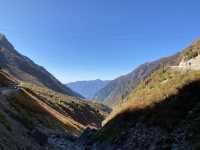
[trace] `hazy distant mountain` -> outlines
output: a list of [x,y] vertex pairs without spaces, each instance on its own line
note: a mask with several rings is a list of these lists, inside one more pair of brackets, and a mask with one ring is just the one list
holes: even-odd
[[145,63],[141,65],[129,74],[122,76],[113,80],[103,88],[101,89],[95,94],[94,99],[96,99],[102,101],[103,101],[110,106],[113,106],[123,99],[137,86],[139,82],[149,76],[150,73],[156,69],[157,69],[162,65],[174,65],[178,63],[179,61],[179,54],[177,54],[170,57],[166,57],[153,62]]
[[18,79],[22,81],[33,83],[38,85],[42,85],[47,87],[58,92],[64,93],[73,96],[81,96],[76,93],[72,91],[72,90],[65,86],[60,82],[46,70],[42,67],[34,63],[33,61],[17,52],[13,46],[7,39],[3,34],[0,34],[0,67],[6,70],[12,75]]
[[83,96],[88,99],[92,99],[97,91],[98,91],[106,86],[110,81],[103,81],[99,79],[95,80],[87,81],[81,81],[73,82],[66,84],[66,85],[76,92],[81,94]]

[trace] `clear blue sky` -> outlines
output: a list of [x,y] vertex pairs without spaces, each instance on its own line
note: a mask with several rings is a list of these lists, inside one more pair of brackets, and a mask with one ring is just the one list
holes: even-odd
[[198,37],[200,36],[200,0],[0,0],[0,31],[7,35],[8,39],[12,42],[18,51],[34,60],[37,63],[43,66],[63,82],[68,82],[78,80],[86,80],[99,78],[104,79],[112,79],[126,73],[130,72],[137,66],[142,63],[173,54],[185,47]]

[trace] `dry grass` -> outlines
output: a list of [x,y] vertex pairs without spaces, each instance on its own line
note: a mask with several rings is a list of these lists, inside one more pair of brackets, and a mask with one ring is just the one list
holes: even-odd
[[147,79],[148,81],[141,82],[139,86],[134,90],[132,92],[120,105],[116,107],[109,117],[105,120],[103,128],[99,131],[93,134],[90,138],[91,142],[110,143],[123,140],[128,132],[132,128],[138,123],[142,123],[149,127],[157,127],[161,128],[166,131],[169,131],[169,133],[178,127],[188,126],[191,128],[187,135],[188,141],[189,141],[195,144],[199,143],[199,137],[200,133],[199,126],[200,102],[199,100],[200,96],[199,90],[200,88],[200,71],[189,71],[181,72],[172,70],[168,68],[164,69],[163,68],[151,74],[151,76]]
[[[0,71],[0,79],[1,85],[10,87],[12,92],[10,93],[11,99],[15,99],[17,103],[28,109],[28,111],[32,111],[36,113],[50,116],[58,121],[65,126],[68,131],[77,134],[75,135],[80,135],[83,130],[88,126],[97,127],[97,128],[101,127],[101,123],[109,109],[105,106],[101,104],[95,102],[85,101],[81,99],[76,97],[72,97],[61,93],[56,92],[47,88],[43,86],[39,86],[34,84],[22,82],[19,83],[15,82],[13,78],[7,73]],[[16,87],[17,85],[20,89],[13,88],[11,87]]]
[[65,128],[70,130],[72,132],[78,135],[80,134],[85,127],[81,124],[77,122],[70,117],[69,116],[65,116],[54,109],[47,104],[36,97],[32,94],[26,90],[22,88],[23,89],[19,89],[21,90],[17,92],[12,94],[12,97],[9,97],[15,99],[17,103],[18,103],[30,111],[38,114],[42,114],[45,116],[50,116],[55,119],[62,123],[65,127]]
[[197,40],[190,46],[183,51],[182,55],[185,60],[188,60],[195,57],[200,54],[200,39]]
[[141,82],[137,88],[132,91],[128,97],[123,100],[119,105],[115,107],[110,115],[103,121],[103,125],[104,125],[117,116],[124,113],[125,112],[134,112],[134,111],[143,109],[147,107],[152,107],[156,104],[164,100],[173,95],[176,95],[179,90],[180,89],[185,85],[186,85],[192,81],[200,79],[200,71],[181,71],[183,72],[173,70],[169,68],[162,68],[151,74],[151,76],[145,81]]
[[104,105],[101,104],[93,101],[85,101],[81,99],[74,97],[73,97],[56,92],[46,88],[46,87],[39,86],[32,84],[22,82],[19,86],[26,89],[34,95],[39,99],[53,108],[65,116],[69,117],[77,122],[78,122],[84,126],[89,126],[100,127],[102,121],[107,115],[110,111],[110,109]]

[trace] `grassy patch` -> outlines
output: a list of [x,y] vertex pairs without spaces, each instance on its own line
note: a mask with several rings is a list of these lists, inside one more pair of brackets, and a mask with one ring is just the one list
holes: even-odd
[[[123,103],[119,106],[117,106],[105,122],[105,127],[97,133],[93,135],[93,139],[99,139],[106,140],[113,139],[113,135],[115,137],[116,133],[122,133],[125,131],[129,124],[139,122],[145,123],[148,126],[158,126],[164,129],[171,131],[184,120],[186,119],[191,110],[192,110],[198,105],[200,105],[200,95],[199,91],[200,87],[200,71],[187,71],[181,72],[173,70],[169,68],[161,68],[150,75],[150,76],[146,81],[142,81],[137,88],[132,91],[132,92]],[[200,133],[199,126],[199,120],[193,121],[199,118],[200,111],[199,113],[196,109],[195,113],[193,110],[192,112],[198,116],[190,115],[191,124],[190,122],[191,130],[189,133],[193,133],[189,140],[195,144],[199,142],[199,138]]]
[[105,123],[124,111],[130,110],[129,111],[137,109],[142,109],[146,107],[152,107],[153,105],[162,101],[173,95],[176,95],[181,88],[186,85],[193,81],[200,79],[200,71],[184,71],[182,72],[178,71],[168,68],[162,68],[152,73],[146,80],[141,82],[138,86],[138,87],[133,90],[118,106],[116,106],[111,114],[105,121]]

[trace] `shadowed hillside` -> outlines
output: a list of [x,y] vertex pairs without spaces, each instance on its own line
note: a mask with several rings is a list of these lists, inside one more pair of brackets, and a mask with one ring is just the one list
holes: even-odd
[[200,71],[185,71],[181,72],[168,69],[160,69],[152,74],[148,79],[149,83],[142,82],[131,94],[126,102],[112,113],[105,123],[105,125],[99,132],[95,133],[91,136],[91,141],[96,143],[94,147],[98,149],[106,149],[113,150],[117,148],[130,150],[135,148],[142,149],[180,149],[199,149],[199,138],[200,132],[199,128],[200,102],[200,96],[199,92],[200,86]]

